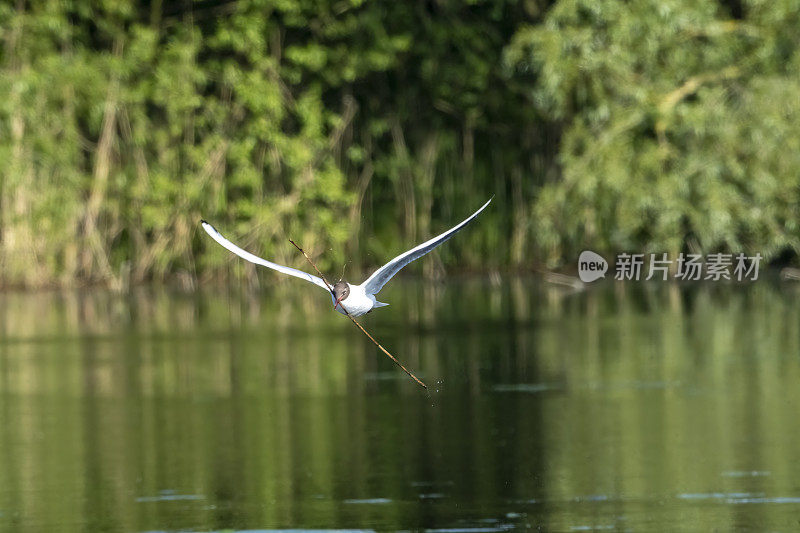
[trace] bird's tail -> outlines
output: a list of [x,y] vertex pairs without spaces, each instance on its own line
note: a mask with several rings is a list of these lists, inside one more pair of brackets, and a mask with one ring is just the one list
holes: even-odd
[[384,303],[382,302],[376,301],[374,307],[381,307],[390,305],[388,303]]

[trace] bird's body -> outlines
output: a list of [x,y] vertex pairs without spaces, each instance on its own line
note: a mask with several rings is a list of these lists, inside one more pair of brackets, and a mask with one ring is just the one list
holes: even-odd
[[214,240],[227,249],[242,258],[255,264],[261,265],[295,277],[301,278],[325,289],[330,292],[335,310],[342,314],[358,317],[370,312],[374,308],[389,305],[378,301],[375,296],[387,282],[405,266],[411,262],[426,254],[447,240],[469,223],[484,209],[489,205],[491,199],[469,217],[449,230],[396,257],[373,273],[366,281],[359,285],[354,285],[342,280],[331,286],[321,278],[293,268],[276,264],[254,255],[240,248],[226,239],[212,226],[203,220],[202,227]]
[[342,314],[349,314],[354,317],[363,315],[369,312],[374,308],[389,305],[382,302],[378,302],[375,296],[367,293],[361,285],[353,285],[346,282],[341,282],[346,284],[349,290],[349,294],[344,298],[340,299],[337,306],[336,301],[337,297],[332,293],[332,300],[335,306],[336,311]]

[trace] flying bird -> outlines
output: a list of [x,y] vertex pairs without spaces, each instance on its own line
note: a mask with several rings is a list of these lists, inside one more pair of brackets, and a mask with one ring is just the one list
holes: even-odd
[[457,225],[435,237],[397,256],[376,271],[360,285],[353,285],[341,279],[330,288],[321,278],[297,269],[270,262],[244,250],[228,240],[206,221],[201,221],[203,229],[220,245],[242,258],[252,263],[270,268],[283,273],[306,280],[330,292],[335,310],[342,314],[349,314],[352,318],[366,314],[375,308],[390,305],[376,300],[376,296],[386,283],[405,266],[426,254],[449,239],[473,220],[490,204],[491,198],[474,213]]

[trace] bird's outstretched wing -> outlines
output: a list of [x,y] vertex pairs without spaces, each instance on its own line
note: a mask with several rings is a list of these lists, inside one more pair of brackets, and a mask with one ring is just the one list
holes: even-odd
[[445,232],[396,257],[373,273],[362,285],[367,294],[377,294],[387,282],[408,264],[428,253],[441,244],[446,241],[463,228],[488,206],[492,199],[489,199],[486,203],[470,216],[459,224]]
[[328,291],[327,286],[321,278],[293,268],[276,264],[261,258],[242,249],[231,242],[224,237],[211,225],[203,220],[201,224],[204,230],[218,243],[222,246],[238,256],[252,263],[270,268],[286,274],[306,280]]

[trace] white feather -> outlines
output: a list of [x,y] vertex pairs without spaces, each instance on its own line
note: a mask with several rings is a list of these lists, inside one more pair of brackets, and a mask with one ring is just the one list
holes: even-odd
[[201,221],[202,228],[218,243],[236,255],[252,263],[270,268],[275,270],[310,282],[328,291],[327,286],[321,278],[293,268],[281,265],[268,261],[242,249],[231,242],[224,237],[211,225],[205,221]]
[[394,258],[376,271],[361,285],[367,294],[377,294],[387,282],[399,272],[406,265],[428,253],[446,241],[463,228],[476,217],[482,211],[489,205],[492,199],[489,199],[486,203],[475,212],[459,224],[439,235]]

